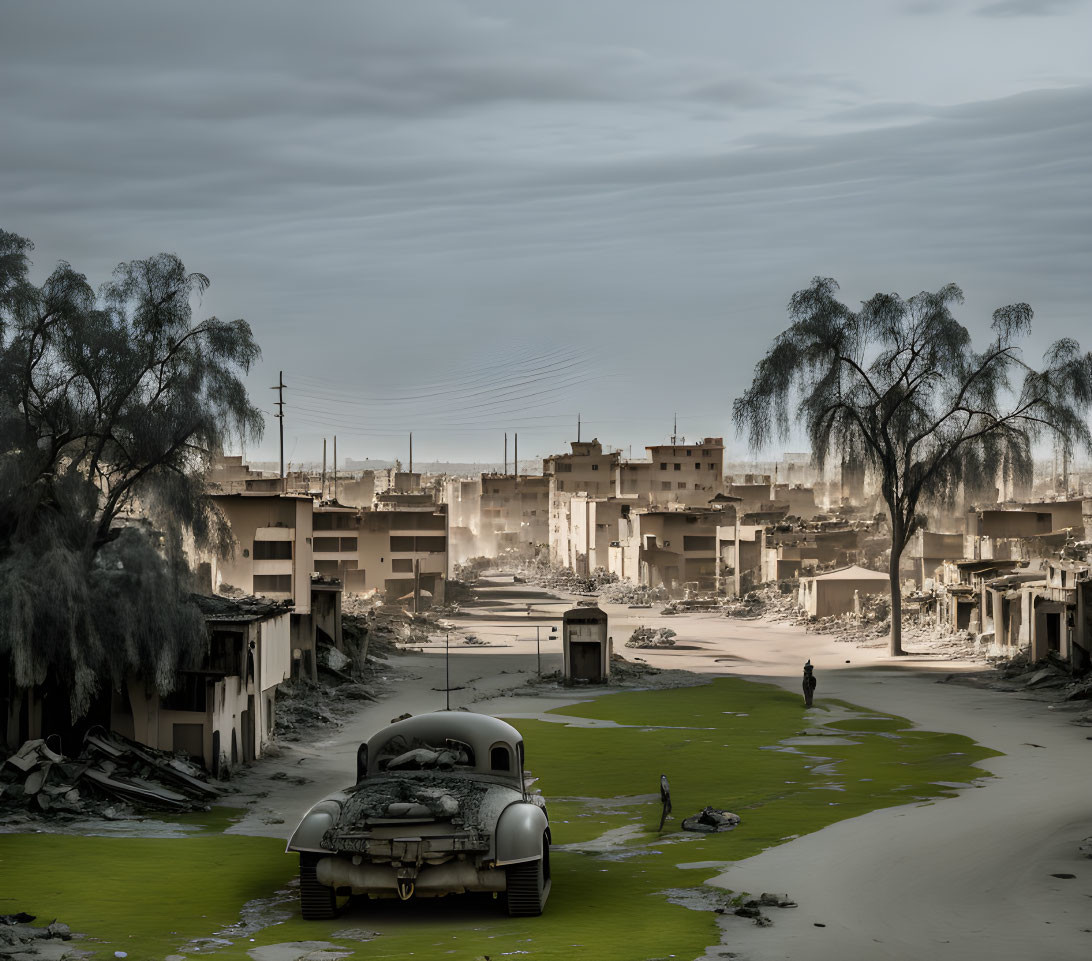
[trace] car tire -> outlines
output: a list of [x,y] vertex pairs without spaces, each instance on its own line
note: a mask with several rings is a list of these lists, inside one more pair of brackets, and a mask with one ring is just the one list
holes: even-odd
[[337,913],[336,889],[319,883],[316,876],[316,865],[322,855],[310,853],[300,853],[300,896],[301,912],[303,920],[323,920],[335,918]]
[[507,908],[509,916],[537,916],[542,914],[550,889],[548,840],[543,837],[543,856],[533,861],[507,866],[506,871]]

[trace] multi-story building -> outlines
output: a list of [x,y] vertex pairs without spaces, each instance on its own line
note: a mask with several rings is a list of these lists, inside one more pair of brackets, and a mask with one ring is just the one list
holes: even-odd
[[233,554],[227,557],[210,557],[212,587],[217,591],[228,585],[248,594],[260,595],[276,600],[292,600],[295,612],[305,614],[310,612],[311,573],[315,570],[312,551],[313,499],[307,496],[254,492],[212,494],[214,502],[227,519],[236,542]]
[[558,548],[564,547],[566,553],[556,562],[585,576],[597,569],[609,569],[611,544],[619,539],[619,521],[629,517],[631,511],[641,505],[637,498],[598,498],[583,494],[575,494],[568,498],[566,515],[567,521],[567,536],[556,541]]
[[693,585],[700,590],[714,590],[717,582],[717,529],[725,520],[725,511],[719,507],[703,509],[629,511],[629,516],[619,519],[619,538],[609,549],[610,570],[621,578],[635,581],[643,586],[679,589],[686,585]]
[[551,491],[567,493],[583,493],[599,496],[607,496],[615,493],[616,473],[620,460],[620,451],[605,451],[597,438],[587,442],[577,441],[571,442],[572,453],[554,455],[543,460],[543,476],[550,480]]
[[550,478],[543,476],[489,473],[481,475],[480,485],[478,533],[483,542],[495,549],[501,545],[514,546],[521,550],[533,553],[537,547],[549,542],[549,512]]
[[723,464],[724,446],[722,438],[706,438],[695,444],[650,445],[646,447],[648,459],[621,461],[618,466],[615,492],[620,496],[636,496],[651,504],[664,504],[674,501],[700,506],[723,489]]
[[318,573],[341,578],[347,590],[357,592],[377,590],[389,601],[396,601],[419,590],[435,603],[442,603],[448,570],[447,506],[434,503],[428,494],[385,495],[378,495],[376,508],[366,510],[346,508],[339,505],[321,505],[315,509],[314,563]]

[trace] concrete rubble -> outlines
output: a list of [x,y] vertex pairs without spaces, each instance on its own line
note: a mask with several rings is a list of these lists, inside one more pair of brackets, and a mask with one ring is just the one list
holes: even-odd
[[673,647],[675,643],[676,632],[668,628],[637,627],[633,632],[629,640],[625,642],[625,647],[639,649],[649,649]]
[[732,830],[741,822],[740,816],[711,806],[706,806],[702,811],[683,820],[682,825],[683,830],[701,833],[720,833]]
[[0,766],[0,812],[28,811],[37,814],[84,816],[89,814],[112,818],[128,817],[134,809],[181,811],[204,810],[221,795],[220,789],[208,781],[204,770],[186,758],[135,743],[118,734],[93,727],[85,736],[84,749],[78,759],[70,759],[54,751],[42,740],[28,740]]
[[0,959],[7,961],[60,961],[82,957],[91,952],[76,950],[70,943],[74,935],[67,924],[54,920],[44,927],[31,924],[37,919],[33,916],[22,912],[17,914],[0,915]]

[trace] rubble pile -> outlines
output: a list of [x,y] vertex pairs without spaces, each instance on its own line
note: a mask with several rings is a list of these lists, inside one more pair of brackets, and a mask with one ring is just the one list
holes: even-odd
[[477,581],[481,573],[496,565],[494,559],[479,555],[469,558],[462,562],[455,564],[452,573],[453,579],[468,584],[472,584]]
[[666,602],[669,597],[667,590],[661,587],[653,588],[641,587],[628,580],[617,580],[604,585],[599,593],[600,601],[608,603],[636,605],[641,605]]
[[54,920],[45,926],[34,926],[35,916],[21,912],[16,914],[0,915],[0,958],[23,959],[60,959],[82,956],[87,952],[77,952],[67,949],[64,944],[72,939],[73,935],[67,924]]
[[740,823],[741,819],[739,815],[711,807],[707,805],[702,811],[683,820],[682,825],[683,830],[701,833],[719,833],[731,830]]
[[96,815],[109,818],[129,816],[133,809],[181,811],[204,810],[221,794],[219,788],[209,783],[204,771],[185,757],[157,750],[94,727],[85,737],[84,748],[79,759],[70,759],[52,750],[40,739],[27,741],[0,766],[0,809],[46,812],[76,816]]
[[562,593],[591,595],[600,593],[606,586],[620,582],[617,575],[602,568],[597,568],[588,575],[581,575],[568,568],[553,567],[541,564],[522,565],[519,570],[519,575],[526,582],[548,590]]
[[624,645],[629,648],[647,649],[673,647],[675,643],[676,632],[667,628],[660,628],[638,627],[633,632],[630,638]]
[[772,927],[773,921],[763,913],[762,909],[771,907],[784,908],[794,908],[798,906],[796,902],[791,900],[787,894],[768,893],[764,892],[757,898],[738,897],[732,900],[727,907],[719,907],[715,909],[717,914],[724,914],[731,913],[737,916],[754,920],[755,924],[761,927]]

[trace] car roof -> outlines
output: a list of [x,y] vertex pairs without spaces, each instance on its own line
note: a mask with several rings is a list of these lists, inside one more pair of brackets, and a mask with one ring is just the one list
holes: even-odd
[[489,715],[466,711],[438,711],[412,717],[393,723],[373,736],[368,742],[370,748],[378,747],[397,735],[432,743],[447,738],[464,741],[477,751],[483,751],[499,741],[515,745],[523,741],[519,731],[510,724]]

